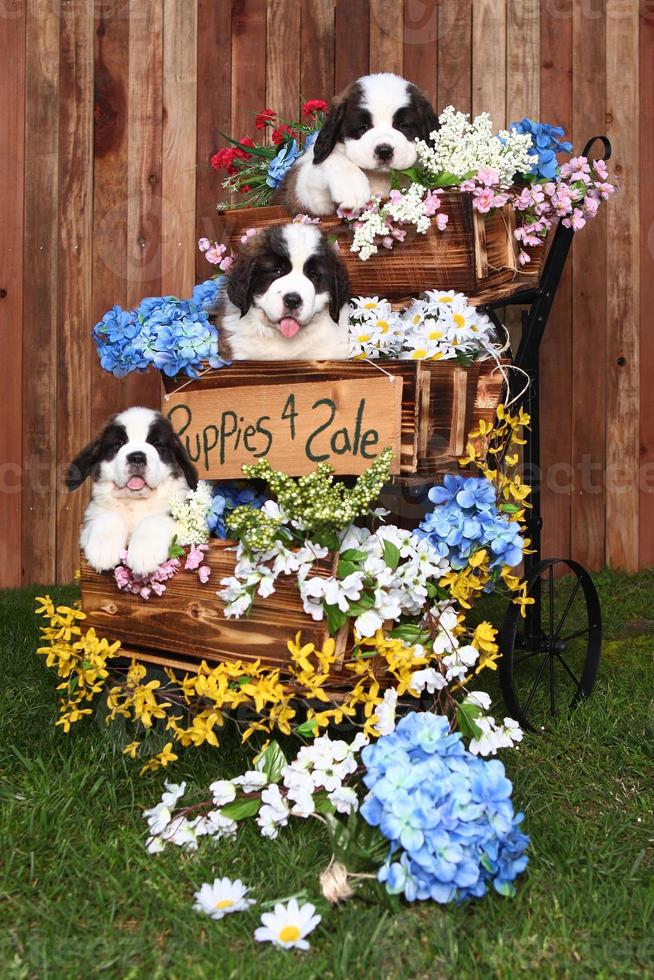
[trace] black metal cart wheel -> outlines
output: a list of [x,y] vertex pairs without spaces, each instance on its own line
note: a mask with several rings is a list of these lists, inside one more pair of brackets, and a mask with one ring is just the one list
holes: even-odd
[[583,566],[573,560],[557,558],[544,560],[535,565],[527,579],[527,595],[535,601],[528,606],[526,619],[521,616],[519,607],[512,603],[507,610],[499,639],[502,656],[499,662],[500,681],[508,713],[527,731],[545,731],[558,712],[568,710],[591,694],[599,666],[602,638],[601,609],[596,589],[590,576]]

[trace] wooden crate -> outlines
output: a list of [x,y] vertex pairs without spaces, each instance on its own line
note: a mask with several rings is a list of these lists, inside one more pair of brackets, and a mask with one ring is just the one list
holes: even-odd
[[[227,368],[206,371],[196,380],[166,378],[163,408],[197,466],[202,479],[228,479],[242,477],[241,464],[256,462],[257,454],[266,456],[272,465],[294,476],[312,471],[322,457],[341,475],[360,474],[388,444],[396,453],[392,472],[396,475],[431,474],[451,467],[464,450],[467,434],[473,425],[475,406],[480,400],[494,409],[500,400],[503,382],[500,372],[493,374],[494,362],[480,362],[466,368],[453,362],[383,361],[378,366],[362,361],[330,362],[238,362]],[[274,435],[265,454],[268,439],[256,435],[262,417],[267,431]],[[367,433],[374,433],[365,444],[368,452],[361,452]],[[346,437],[350,442],[350,451],[342,452]],[[318,431],[332,415],[330,427]]]
[[[112,572],[98,573],[82,557],[80,581],[83,611],[86,615],[85,628],[93,627],[101,637],[120,641],[126,651],[147,662],[192,670],[203,660],[212,665],[227,660],[240,660],[246,663],[258,660],[271,667],[285,668],[289,660],[287,641],[301,630],[303,642],[312,642],[319,649],[328,635],[325,623],[315,621],[304,612],[295,577],[282,575],[277,581],[275,592],[267,598],[256,597],[251,614],[238,620],[224,617],[224,604],[217,594],[221,579],[233,575],[235,562],[234,551],[235,543],[212,539],[204,562],[212,569],[209,581],[202,586],[195,572],[182,570],[167,582],[165,594],[144,600],[140,596],[118,590]],[[314,564],[314,574],[326,577],[335,573],[336,556]],[[343,660],[347,642],[347,627],[335,636],[337,655]],[[335,680],[345,676],[337,661],[333,670]]]
[[[518,247],[514,237],[515,213],[509,204],[485,216],[472,209],[472,196],[469,192],[449,191],[442,195],[442,210],[450,216],[444,232],[438,231],[433,218],[430,230],[424,235],[409,230],[403,243],[396,243],[392,250],[380,249],[379,253],[364,262],[350,248],[352,233],[346,224],[335,217],[322,218],[320,228],[340,242],[340,255],[348,269],[353,295],[377,295],[392,300],[407,299],[429,289],[453,289],[465,293],[473,303],[487,302],[498,296],[533,287],[538,281],[546,245],[527,249],[532,261],[522,269],[517,261]],[[292,217],[285,208],[278,206],[226,210],[220,214],[215,236],[238,252],[242,235],[247,229],[287,223]]]

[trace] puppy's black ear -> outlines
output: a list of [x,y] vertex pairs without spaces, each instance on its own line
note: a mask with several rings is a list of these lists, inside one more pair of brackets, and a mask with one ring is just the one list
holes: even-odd
[[250,308],[252,302],[253,282],[253,276],[255,264],[255,256],[246,248],[240,252],[228,276],[226,288],[227,294],[232,303],[240,310],[241,316],[245,315]]
[[190,489],[193,490],[197,489],[198,481],[198,473],[194,464],[193,464],[178,435],[173,432],[173,450],[176,461]]
[[411,90],[420,128],[420,140],[429,141],[430,133],[439,129],[439,124],[438,117],[427,96],[423,91],[416,86],[412,85]]
[[92,471],[99,459],[100,441],[100,437],[97,437],[82,450],[70,464],[65,475],[65,485],[69,491],[79,488]]
[[340,139],[346,104],[346,100],[342,97],[332,102],[326,119],[314,144],[313,164],[319,164],[325,161],[332,152],[336,144]]
[[331,319],[337,323],[343,305],[351,299],[351,289],[350,282],[345,265],[334,251],[334,264],[330,282],[330,305],[329,307]]

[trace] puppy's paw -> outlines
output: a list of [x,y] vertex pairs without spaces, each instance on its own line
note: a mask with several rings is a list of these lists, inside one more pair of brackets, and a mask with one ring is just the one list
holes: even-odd
[[343,174],[333,178],[330,188],[334,202],[341,208],[349,210],[360,210],[369,202],[372,193],[369,180],[365,173],[358,168],[354,167]]
[[137,577],[144,577],[152,573],[168,559],[169,540],[152,536],[134,535],[129,545],[126,563]]
[[104,533],[91,536],[84,546],[84,553],[88,562],[95,571],[102,572],[111,570],[119,564],[125,544],[123,539],[109,533]]

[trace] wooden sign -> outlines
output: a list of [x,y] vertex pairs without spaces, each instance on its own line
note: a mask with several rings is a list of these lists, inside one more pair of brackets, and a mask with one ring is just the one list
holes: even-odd
[[328,462],[339,475],[361,474],[387,445],[394,449],[393,472],[400,472],[403,377],[379,377],[302,382],[294,378],[288,385],[278,384],[234,387],[184,388],[169,394],[163,408],[203,479],[228,479],[242,477],[242,465],[266,458],[273,467],[295,476],[312,472],[319,462]]

